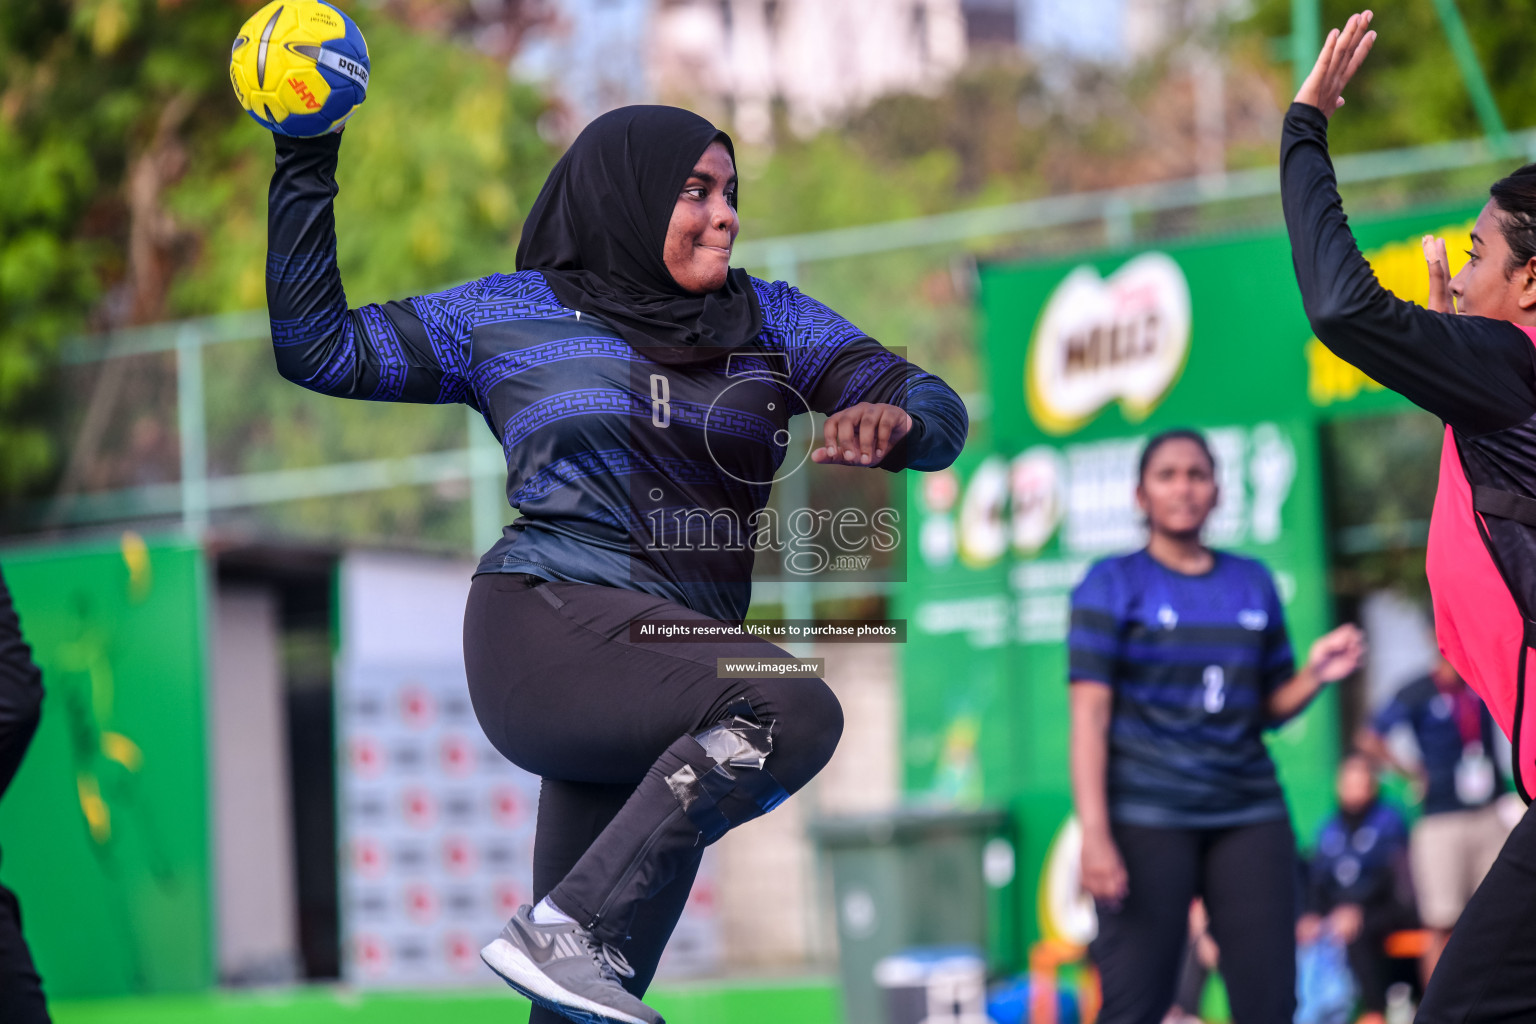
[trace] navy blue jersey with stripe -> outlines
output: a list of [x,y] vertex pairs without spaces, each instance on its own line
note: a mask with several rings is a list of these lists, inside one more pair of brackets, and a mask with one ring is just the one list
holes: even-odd
[[1376,905],[1392,899],[1399,887],[1399,877],[1407,854],[1408,830],[1401,813],[1378,799],[1357,814],[1347,815],[1338,810],[1320,828],[1315,854],[1307,868],[1307,910],[1325,915],[1341,904]]
[[[1421,811],[1426,815],[1477,808],[1491,802],[1505,790],[1503,779],[1496,776],[1492,789],[1475,802],[1466,802],[1456,786],[1456,772],[1467,749],[1457,719],[1457,693],[1442,692],[1432,676],[1424,676],[1405,685],[1373,716],[1372,729],[1384,737],[1400,724],[1410,725],[1417,742],[1427,782]],[[1467,688],[1460,692],[1460,699],[1474,701],[1479,708],[1478,755],[1487,755],[1493,751],[1495,726],[1491,716],[1476,693]]]
[[1274,768],[1263,739],[1267,695],[1294,675],[1294,661],[1278,597],[1270,574],[1260,562],[1217,551],[1212,569],[1201,575],[1185,575],[1161,565],[1144,550],[1096,563],[1073,593],[1069,639],[1069,679],[1109,685],[1113,690],[1107,783],[1111,819],[1129,824],[1159,827],[1224,827],[1283,818],[1287,813]]
[[507,500],[522,513],[481,561],[479,571],[514,572],[649,591],[721,620],[741,620],[748,606],[754,550],[772,482],[797,464],[804,452],[787,453],[789,419],[810,409],[826,415],[864,401],[901,405],[913,418],[913,430],[881,461],[885,469],[942,469],[956,458],[967,432],[966,409],[949,386],[881,346],[836,313],[785,283],[751,280],[764,320],[759,336],[715,359],[685,366],[657,364],[634,349],[597,316],[563,307],[538,271],[491,275],[439,293],[349,310],[336,264],[333,204],[339,135],[315,139],[279,139],[269,203],[268,296],[277,366],[286,378],[325,394],[382,401],[463,402],[478,410],[502,445],[508,466]]

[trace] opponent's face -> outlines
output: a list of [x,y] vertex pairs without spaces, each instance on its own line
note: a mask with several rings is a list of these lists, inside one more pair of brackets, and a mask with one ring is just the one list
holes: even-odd
[[739,229],[739,222],[735,206],[737,182],[734,164],[725,146],[718,141],[711,144],[696,164],[676,201],[665,242],[663,257],[666,268],[680,287],[693,294],[702,294],[720,289],[726,282],[732,246]]
[[1187,539],[1197,538],[1202,527],[1217,503],[1218,491],[1211,463],[1201,446],[1189,439],[1176,438],[1160,444],[1152,454],[1137,489],[1137,501],[1151,528],[1156,532]]
[[1503,230],[1504,214],[1491,199],[1479,214],[1473,229],[1468,262],[1452,280],[1450,286],[1458,312],[1524,324],[1536,323],[1536,260],[1529,261],[1526,265],[1510,270],[1511,251]]

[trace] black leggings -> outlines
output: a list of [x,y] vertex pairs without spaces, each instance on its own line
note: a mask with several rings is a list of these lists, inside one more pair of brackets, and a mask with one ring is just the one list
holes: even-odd
[[1512,1024],[1536,1020],[1536,817],[1527,812],[1505,843],[1501,853],[1460,916],[1430,980],[1416,1019],[1419,1024]]
[[[804,785],[829,761],[842,730],[842,710],[826,683],[814,678],[716,677],[718,657],[785,658],[784,650],[744,633],[705,643],[632,642],[628,626],[636,619],[714,621],[682,606],[642,592],[571,582],[532,584],[532,576],[491,573],[474,578],[465,617],[465,660],[472,706],[488,739],[508,760],[543,778],[534,849],[534,897],[550,899],[604,941],[622,946],[636,974],[625,986],[642,996],[682,910],[704,847],[719,834],[684,812],[671,783],[685,765],[703,776],[715,765],[689,737],[739,713],[745,707],[772,730],[772,749],[762,769],[731,769],[743,787],[712,795],[711,809],[721,828],[741,825]],[[535,1008],[532,1024],[560,1019]]]
[[1190,903],[1197,894],[1204,897],[1235,1024],[1291,1024],[1295,1009],[1295,943],[1296,860],[1293,835],[1287,819],[1221,829],[1156,828],[1114,824],[1111,828],[1128,873],[1128,896],[1118,911],[1098,906],[1099,931],[1089,950],[1100,972],[1103,1000],[1098,1024],[1158,1024],[1173,1003],[1185,954]]

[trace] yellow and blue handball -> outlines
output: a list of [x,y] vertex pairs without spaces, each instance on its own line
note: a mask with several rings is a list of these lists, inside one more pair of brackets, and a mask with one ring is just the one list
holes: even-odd
[[365,99],[369,75],[369,58],[366,44],[356,23],[335,7],[320,0],[273,0],[254,14],[242,27],[231,49],[230,80],[242,107],[262,126],[278,134],[297,137],[321,136],[343,125]]

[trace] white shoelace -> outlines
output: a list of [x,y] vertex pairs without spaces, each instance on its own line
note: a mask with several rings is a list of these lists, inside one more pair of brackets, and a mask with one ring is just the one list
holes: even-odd
[[618,977],[629,978],[635,976],[635,970],[627,961],[619,950],[607,943],[600,943],[592,939],[588,944],[593,958],[604,973],[614,976],[613,980],[617,981]]

